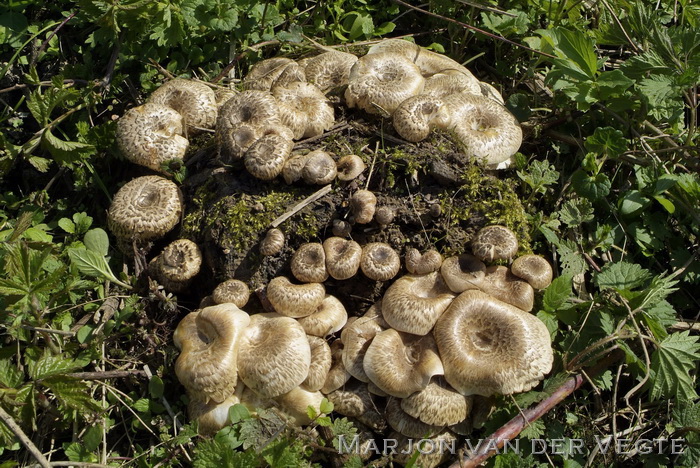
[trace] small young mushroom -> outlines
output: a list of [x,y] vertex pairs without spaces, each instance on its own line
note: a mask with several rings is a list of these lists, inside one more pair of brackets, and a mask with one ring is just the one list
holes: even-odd
[[478,231],[471,243],[472,251],[475,257],[485,262],[492,262],[496,260],[510,260],[517,254],[518,248],[518,242],[515,233],[505,226],[497,225],[491,225],[485,227]]
[[345,280],[350,278],[356,274],[360,267],[362,252],[362,248],[357,242],[339,237],[332,237],[327,239],[323,243],[323,247],[326,259],[326,269],[331,277],[337,280]]
[[400,258],[397,252],[386,243],[378,242],[365,245],[362,250],[361,262],[360,267],[363,273],[367,278],[378,281],[386,281],[394,277],[398,272],[401,266]]
[[332,392],[327,395],[328,400],[334,405],[334,411],[345,416],[356,418],[360,423],[380,432],[386,429],[386,422],[383,416],[378,410],[377,405],[372,396],[368,391],[368,385],[362,382],[355,380],[351,380],[344,386]]
[[358,59],[356,55],[338,51],[329,51],[307,59],[306,58],[304,66],[306,79],[309,83],[313,83],[324,93],[347,84],[350,71],[352,67]]
[[210,129],[215,126],[217,117],[217,103],[215,91],[204,83],[198,81],[175,78],[163,84],[150,95],[147,102],[168,106],[182,115],[189,134],[195,134],[205,129]]
[[304,243],[296,250],[292,256],[290,264],[292,273],[297,280],[307,283],[321,283],[328,278],[328,272],[326,268],[326,259],[323,245],[320,243]]
[[266,290],[267,298],[278,313],[295,318],[304,317],[313,314],[321,304],[325,296],[325,289],[322,283],[310,283],[298,285],[291,283],[287,277],[281,276],[272,279],[268,284]]
[[197,428],[199,435],[211,436],[230,423],[229,414],[230,407],[240,402],[237,395],[233,394],[220,403],[212,401],[206,402],[198,398],[197,395],[190,395],[190,401],[187,408],[188,415],[190,420],[196,420],[198,424]]
[[385,227],[389,225],[393,220],[395,216],[394,209],[388,206],[384,205],[376,209],[374,219],[380,226]]
[[421,254],[419,250],[414,248],[407,249],[405,256],[405,260],[406,268],[409,273],[420,275],[429,273],[440,270],[443,260],[442,255],[437,250],[433,249]]
[[248,172],[255,177],[262,180],[271,180],[281,174],[286,161],[291,153],[293,146],[293,141],[277,134],[271,133],[258,138],[248,149],[244,155],[244,163]]
[[543,256],[529,254],[516,258],[511,265],[511,273],[525,280],[535,289],[541,290],[546,288],[551,283],[553,275],[553,271],[551,266]]
[[291,184],[301,179],[304,168],[310,153],[305,154],[293,154],[286,162],[282,171],[282,176],[287,184]]
[[332,362],[331,349],[324,339],[316,336],[307,336],[311,353],[311,361],[307,378],[302,382],[301,387],[308,391],[315,392],[321,390],[325,382],[331,367]]
[[250,292],[246,283],[236,279],[229,279],[219,284],[213,291],[211,296],[213,301],[218,304],[227,303],[232,303],[240,308],[244,307],[247,303],[250,296]]
[[375,213],[377,200],[375,194],[368,190],[362,189],[355,192],[350,199],[350,206],[353,214],[354,222],[361,224],[366,224],[372,221]]
[[332,225],[332,232],[334,236],[341,237],[348,237],[352,231],[352,225],[348,222],[344,220],[338,219],[334,219]]
[[274,86],[283,82],[291,82],[291,77],[295,77],[297,81],[302,81],[306,78],[298,71],[299,67],[292,59],[281,57],[276,57],[263,60],[253,65],[243,80],[244,89],[251,90],[270,91]]
[[344,366],[347,372],[357,379],[364,382],[369,382],[369,378],[364,370],[363,362],[366,351],[375,335],[389,327],[381,315],[381,301],[368,308],[366,314],[345,326],[341,334],[341,339],[345,345],[344,345],[342,357]]
[[283,249],[285,241],[285,237],[282,231],[276,228],[271,228],[273,229],[268,230],[266,234],[260,245],[260,253],[264,256],[270,256],[278,254]]
[[298,321],[308,335],[320,337],[324,337],[339,331],[344,327],[348,319],[347,311],[341,302],[335,297],[327,294],[314,313],[307,316],[298,318]]
[[356,178],[364,171],[366,167],[362,159],[358,155],[350,154],[351,155],[346,155],[340,158],[337,163],[337,177],[339,181],[347,182]]
[[449,110],[445,104],[440,98],[435,96],[422,94],[407,99],[400,104],[392,116],[393,125],[398,134],[403,138],[411,142],[418,142],[427,138],[431,131],[437,128],[442,129],[446,129],[451,121]]
[[481,260],[470,254],[462,254],[462,255],[450,257],[443,262],[440,269],[443,278],[450,289],[456,293],[461,293],[469,289],[478,289],[481,285],[485,276],[486,266]]
[[272,89],[272,93],[279,103],[279,115],[282,122],[294,132],[294,139],[308,138],[320,135],[325,131],[332,127],[335,121],[333,108],[325,96],[315,85],[304,82],[294,82],[283,87],[277,86]]
[[308,425],[312,421],[308,414],[308,408],[311,407],[315,410],[316,414],[321,414],[320,407],[324,397],[319,391],[311,391],[299,386],[284,394],[279,396],[274,399],[280,407],[284,413],[291,417],[295,425]]
[[301,174],[304,181],[309,184],[324,185],[333,181],[337,174],[337,167],[335,162],[328,152],[320,150],[316,150],[307,154],[306,159]]
[[180,239],[171,243],[154,259],[153,266],[155,271],[153,272],[165,289],[175,293],[183,291],[189,284],[192,279],[199,273],[202,261],[202,254],[197,244],[187,239]]

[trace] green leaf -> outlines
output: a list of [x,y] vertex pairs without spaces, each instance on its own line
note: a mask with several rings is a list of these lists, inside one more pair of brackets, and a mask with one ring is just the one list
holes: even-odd
[[594,211],[591,203],[588,199],[582,198],[584,199],[574,199],[566,201],[563,205],[561,209],[557,212],[561,221],[569,226],[575,227],[594,220]]
[[593,201],[603,198],[609,194],[611,186],[611,182],[607,175],[602,172],[592,176],[587,174],[582,169],[578,169],[573,173],[571,181],[574,189],[578,195]]
[[92,454],[82,443],[78,442],[71,443],[64,443],[63,448],[65,454],[67,458],[71,461],[78,462],[82,462],[95,463],[98,461],[96,455]]
[[34,380],[44,379],[55,376],[75,371],[84,367],[90,362],[89,358],[82,356],[72,358],[63,354],[54,355],[46,348],[37,359],[33,359],[29,353],[25,354],[25,358],[27,361],[27,368],[29,376]]
[[94,412],[99,411],[99,404],[92,398],[89,385],[79,379],[65,376],[54,376],[43,380],[42,384],[49,388],[54,394],[64,408],[76,410],[81,413]]
[[675,205],[669,199],[664,197],[660,195],[654,195],[653,197],[657,202],[661,204],[666,211],[672,215],[675,211]]
[[524,171],[518,171],[516,172],[519,178],[528,184],[534,193],[545,193],[548,186],[557,182],[559,178],[559,172],[555,170],[554,166],[545,160],[533,160]]
[[59,227],[61,227],[65,232],[70,233],[75,233],[75,225],[72,221],[67,218],[61,218],[58,222]]
[[80,142],[63,140],[53,135],[49,128],[42,135],[41,143],[42,147],[48,151],[56,161],[69,166],[81,159],[95,153],[95,146]]
[[328,399],[324,397],[321,402],[320,407],[320,409],[321,413],[325,414],[329,414],[333,411],[334,407],[333,403],[328,400]]
[[107,233],[101,228],[90,229],[85,235],[83,242],[86,248],[104,257],[108,254],[109,246],[109,239]]
[[599,155],[614,158],[618,157],[627,150],[628,144],[621,131],[610,127],[600,127],[595,129],[593,135],[587,137],[584,145],[587,151],[595,153]]
[[83,325],[77,332],[76,335],[77,342],[81,344],[88,342],[92,338],[92,334],[96,328],[95,326],[90,324]]
[[152,398],[159,398],[163,396],[164,390],[164,384],[161,378],[154,374],[149,381],[149,392]]
[[239,468],[247,468],[260,466],[255,452],[251,451],[238,451],[214,439],[200,439],[195,451],[195,457],[191,464],[195,468],[209,468],[216,467]]
[[69,248],[68,253],[72,264],[82,273],[90,276],[108,280],[131,290],[131,286],[117,279],[111,270],[104,257],[97,253],[91,250],[76,248]]
[[91,452],[95,451],[99,447],[102,442],[102,433],[103,429],[102,425],[95,425],[90,427],[86,430],[84,435],[82,441],[87,451]]
[[620,213],[625,216],[634,216],[638,215],[651,204],[651,200],[637,190],[632,190],[625,193],[618,203]]
[[623,72],[619,69],[602,72],[598,77],[596,81],[599,87],[599,100],[606,100],[613,96],[618,96],[623,94],[625,90],[634,84],[634,81],[625,76]]
[[137,400],[132,404],[132,408],[137,411],[142,413],[146,413],[149,412],[150,408],[150,400],[146,398],[142,398]]
[[594,277],[594,281],[600,289],[614,289],[620,292],[633,290],[644,284],[652,278],[651,273],[637,264],[628,263],[624,260],[619,262],[609,263],[603,266],[600,272]]
[[76,232],[81,234],[87,232],[93,222],[93,218],[88,215],[84,212],[74,213],[72,217],[74,222],[76,226]]
[[542,304],[545,311],[553,313],[562,307],[572,295],[572,277],[568,275],[563,275],[554,279],[544,292]]
[[590,38],[580,31],[561,28],[557,28],[553,30],[556,43],[555,53],[560,59],[554,60],[555,64],[565,69],[574,77],[581,80],[594,79],[598,68],[598,63],[594,43]]
[[[6,388],[17,388],[23,383],[24,379],[23,380],[24,375],[22,371],[13,363],[11,357],[0,359],[0,385]],[[12,350],[8,348],[3,348],[3,351],[7,349],[12,352]]]
[[519,435],[528,439],[539,439],[545,432],[545,426],[544,422],[540,419],[538,419],[525,426]]
[[693,372],[700,357],[700,345],[698,341],[700,337],[690,335],[689,331],[669,334],[658,346],[651,357],[653,374],[651,390],[651,398],[655,400],[662,397],[671,398],[681,398],[687,400],[692,400],[698,397],[693,376]]
[[230,407],[228,411],[229,419],[231,423],[235,424],[241,421],[243,421],[251,418],[251,414],[247,407],[242,404],[238,403]]

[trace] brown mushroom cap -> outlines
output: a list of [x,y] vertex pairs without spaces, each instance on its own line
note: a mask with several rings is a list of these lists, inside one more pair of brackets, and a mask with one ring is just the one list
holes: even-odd
[[394,277],[398,272],[401,266],[400,258],[397,252],[386,243],[378,242],[365,245],[362,250],[361,263],[360,267],[363,273],[367,278],[378,281],[386,281]]
[[215,127],[218,108],[215,91],[204,83],[196,81],[176,78],[163,84],[150,95],[147,102],[168,106],[181,114],[189,133],[193,134],[205,129],[210,129]]
[[311,406],[317,414],[320,414],[320,407],[325,395],[317,391],[311,391],[301,387],[297,387],[288,392],[275,398],[275,400],[280,406],[283,412],[292,418],[297,425],[307,425],[312,422],[308,415],[308,407]]
[[334,405],[334,411],[345,416],[355,418],[364,424],[379,432],[383,431],[386,427],[386,422],[383,416],[377,409],[377,405],[368,390],[367,384],[355,380],[351,380],[343,387],[332,392],[327,395],[328,400]]
[[458,424],[466,419],[471,411],[473,396],[465,396],[457,392],[441,379],[433,379],[426,388],[415,393],[401,400],[401,408],[409,415],[431,425],[442,426]]
[[255,177],[262,180],[271,180],[280,175],[293,147],[293,141],[278,134],[271,133],[263,136],[256,140],[248,149],[244,155],[244,160],[245,166],[248,172]]
[[307,154],[305,160],[301,175],[305,182],[311,184],[324,185],[333,181],[337,174],[337,167],[335,162],[328,152],[320,150],[316,150]]
[[289,83],[293,81],[305,81],[305,75],[298,65],[292,59],[281,57],[276,57],[263,60],[253,65],[244,79],[243,83],[245,90],[254,90],[269,91],[275,86]]
[[191,279],[199,273],[202,261],[202,254],[197,244],[187,239],[180,239],[171,243],[156,257],[155,261],[156,275],[165,289],[174,292],[179,292],[185,289]]
[[389,327],[381,315],[381,301],[376,303],[368,309],[364,316],[348,323],[341,333],[341,339],[344,344],[342,357],[344,366],[347,372],[360,381],[367,382],[370,380],[364,370],[363,362],[366,351],[375,335]]
[[356,55],[338,51],[329,51],[310,58],[305,61],[304,68],[307,81],[316,85],[321,91],[325,93],[333,89],[347,84],[351,68],[358,59]]
[[422,422],[418,419],[410,416],[402,409],[399,398],[389,397],[387,400],[387,406],[384,414],[387,422],[394,430],[410,438],[421,439],[433,436],[443,429],[443,426],[436,426],[427,424]]
[[216,304],[228,303],[232,303],[241,308],[247,304],[250,296],[250,292],[247,284],[242,281],[235,279],[229,279],[219,284],[212,293],[212,299]]
[[342,357],[343,355],[343,343],[341,339],[336,339],[330,346],[332,360],[330,369],[321,391],[324,394],[328,394],[344,386],[352,376],[347,372],[344,366]]
[[260,253],[265,256],[270,256],[278,254],[282,250],[284,246],[285,238],[284,234],[281,230],[276,228],[273,228],[267,231],[266,235],[262,241],[260,247]]
[[296,318],[308,316],[315,312],[325,297],[325,287],[319,283],[310,283],[298,285],[291,283],[287,277],[281,276],[272,279],[268,284],[266,289],[267,297],[271,304],[277,312],[283,315]]
[[117,144],[124,157],[134,163],[151,169],[158,172],[165,172],[161,165],[170,160],[183,160],[189,145],[188,141],[183,135],[183,118],[176,110],[164,105],[152,103],[147,103],[129,110],[117,121],[116,140]]
[[108,216],[108,225],[113,234],[119,238],[126,239],[149,240],[161,237],[171,230],[179,221],[183,206],[182,194],[176,184],[160,176],[142,176],[134,179],[126,183],[115,195],[109,209]]
[[449,57],[433,52],[414,43],[406,40],[393,38],[381,41],[369,48],[367,55],[387,53],[402,55],[416,64],[419,68],[424,77],[429,77],[439,73],[454,72],[464,74],[474,81],[479,82],[468,69]]
[[478,231],[471,244],[473,254],[479,259],[485,262],[492,262],[496,260],[510,260],[517,254],[518,246],[517,238],[514,232],[505,226],[499,225],[491,225],[485,227]]
[[311,361],[307,378],[302,382],[301,387],[306,390],[313,392],[320,391],[326,380],[331,367],[332,361],[331,350],[326,341],[322,338],[307,335],[307,339],[309,343],[311,352]]
[[293,154],[286,162],[283,168],[282,174],[285,181],[288,184],[294,183],[302,178],[302,174],[304,170],[305,165],[308,159],[308,154]]
[[326,260],[324,248],[321,243],[304,243],[296,250],[292,256],[290,264],[292,273],[297,280],[308,283],[321,283],[328,278],[328,273],[326,269]]
[[553,359],[550,335],[545,325],[536,317],[479,291],[469,290],[457,297],[438,321],[433,332],[445,370],[445,378],[451,386],[464,395],[510,394],[530,390],[551,370]]
[[340,158],[337,163],[337,179],[346,182],[356,178],[364,171],[366,167],[361,157],[357,155],[352,154],[346,155]]
[[375,213],[377,200],[373,192],[363,189],[362,189],[355,192],[350,199],[350,205],[353,215],[354,221],[360,224],[366,224],[372,221]]
[[343,328],[347,322],[348,317],[346,309],[340,301],[335,297],[331,295],[326,296],[313,314],[297,319],[308,335],[323,337],[335,333]]
[[516,258],[511,265],[511,272],[515,275],[525,280],[535,289],[544,289],[551,283],[553,275],[553,271],[551,266],[543,256],[529,254]]
[[330,237],[323,242],[323,248],[325,253],[326,263],[326,268],[330,276],[337,280],[345,280],[350,278],[356,274],[360,267],[362,248],[357,242],[339,237]]
[[387,323],[396,330],[417,335],[427,335],[432,329],[438,319],[450,304],[454,297],[438,272],[434,272],[423,275],[406,275],[396,280],[387,290],[382,301],[382,314]]
[[175,371],[179,380],[190,394],[195,394],[207,404],[210,400],[221,403],[233,394],[237,381],[237,369],[236,364],[243,333],[251,320],[249,315],[232,304],[222,304],[203,309],[199,312],[190,313],[178,325],[173,338],[175,344],[181,351],[175,365]]
[[387,329],[375,335],[367,350],[363,360],[363,367],[370,380],[381,389],[389,394],[397,397],[404,398],[417,391],[424,389],[434,375],[441,375],[444,371],[434,339],[430,334],[421,337],[397,331],[393,329]]
[[405,255],[405,259],[406,269],[412,274],[420,275],[429,273],[440,270],[443,260],[442,255],[437,250],[433,249],[421,254],[419,250],[414,248],[409,248]]
[[443,129],[447,128],[451,121],[449,110],[443,101],[438,96],[424,95],[425,94],[411,97],[402,102],[397,108],[392,117],[393,126],[399,135],[406,140],[413,142],[418,142],[427,138],[431,131],[436,128]]
[[296,82],[283,86],[277,86],[271,90],[279,105],[279,114],[283,124],[290,128],[294,134],[294,139],[307,138],[320,135],[325,131],[332,127],[335,121],[333,108],[325,96],[315,85],[304,82]]
[[481,285],[485,276],[486,266],[481,260],[470,254],[462,254],[462,255],[450,257],[443,262],[440,269],[443,278],[450,289],[456,293],[460,293],[470,289],[478,289]]
[[453,94],[460,93],[482,94],[482,89],[479,82],[471,73],[468,75],[459,70],[445,70],[445,71],[435,74],[427,78],[423,93],[440,98]]
[[394,210],[389,206],[384,205],[377,208],[375,212],[374,219],[381,227],[385,227],[389,225],[393,220],[395,216]]
[[251,316],[250,324],[242,336],[237,360],[239,376],[246,386],[264,398],[272,398],[288,392],[299,385],[307,378],[311,362],[310,346],[303,328],[294,319],[277,314],[264,313]]
[[486,274],[480,288],[484,292],[502,301],[515,306],[527,312],[532,310],[534,303],[534,290],[531,285],[511,273],[509,268],[502,266],[492,266],[486,268]]

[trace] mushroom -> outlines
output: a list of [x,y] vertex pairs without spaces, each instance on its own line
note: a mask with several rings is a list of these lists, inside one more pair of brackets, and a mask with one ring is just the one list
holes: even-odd
[[281,276],[272,279],[267,285],[266,292],[267,298],[278,313],[295,318],[304,317],[312,314],[319,307],[325,296],[325,289],[322,283],[310,283],[298,285],[291,283],[287,277]]
[[486,266],[481,260],[470,254],[462,254],[462,255],[450,257],[443,262],[440,269],[443,278],[450,289],[456,293],[460,293],[470,289],[478,289],[481,285],[485,276]]
[[183,207],[182,195],[176,184],[160,176],[142,176],[127,182],[114,196],[107,215],[108,227],[115,236],[122,239],[145,241],[162,237],[178,223]]
[[446,426],[458,424],[466,419],[472,408],[473,396],[465,396],[457,392],[441,379],[434,378],[425,388],[401,400],[401,408],[409,415],[427,424],[438,426]]
[[488,98],[501,105],[505,105],[505,102],[500,92],[492,85],[488,83],[484,82],[479,82],[480,94],[483,96]]
[[314,150],[306,155],[305,161],[301,173],[301,175],[305,182],[311,184],[324,185],[333,181],[337,174],[337,165],[328,152],[320,150]]
[[334,236],[345,237],[349,236],[352,231],[352,225],[348,222],[344,220],[338,219],[334,219],[332,225],[332,232]]
[[326,267],[326,260],[324,246],[320,243],[304,243],[296,250],[292,256],[290,264],[292,273],[297,280],[307,283],[320,283],[324,281],[328,278],[328,273]]
[[219,430],[229,424],[229,410],[231,406],[239,403],[239,398],[234,393],[222,402],[218,403],[213,401],[205,402],[195,396],[197,395],[190,396],[190,401],[187,408],[188,414],[190,420],[197,420],[197,429],[199,434],[209,436],[216,434]]
[[511,270],[512,274],[527,281],[533,288],[539,290],[544,289],[551,283],[553,275],[552,267],[546,259],[539,255],[529,254],[516,258],[511,265]]
[[250,296],[250,292],[246,283],[236,279],[229,279],[219,284],[212,293],[212,299],[216,304],[228,303],[232,303],[240,308],[244,307],[247,303]]
[[502,266],[492,266],[486,268],[486,274],[479,288],[484,292],[502,301],[515,306],[527,312],[532,310],[534,303],[534,290],[532,286],[525,281],[512,274],[509,268]]
[[270,256],[278,254],[284,248],[285,237],[283,233],[279,228],[273,228],[268,230],[266,234],[260,245],[260,253],[264,256]]
[[350,181],[356,178],[364,171],[366,167],[362,159],[358,155],[350,154],[351,155],[346,155],[340,158],[337,163],[337,179],[344,182]]
[[281,57],[277,57],[263,60],[253,65],[243,80],[244,89],[251,90],[269,91],[275,86],[286,84],[295,81],[304,81],[306,77],[302,69],[292,59]]
[[426,335],[431,331],[441,314],[447,309],[454,297],[437,271],[423,275],[406,275],[398,279],[387,289],[382,301],[382,315],[388,324],[396,330],[417,335]]
[[363,273],[367,278],[378,281],[386,281],[394,277],[398,272],[401,265],[400,258],[397,252],[387,244],[382,242],[376,242],[365,245],[362,250],[361,262],[360,267]]
[[425,83],[423,94],[433,96],[439,98],[458,93],[482,94],[482,89],[479,82],[471,73],[467,74],[460,70],[453,69],[449,69],[433,75],[428,78]]
[[411,248],[406,251],[405,258],[406,269],[412,274],[416,274],[420,275],[429,273],[440,270],[443,260],[442,256],[436,249],[431,249],[421,255],[419,249]]
[[301,387],[307,391],[316,392],[322,389],[331,367],[332,362],[331,349],[324,339],[316,336],[306,336],[309,343],[311,354],[311,360],[308,374],[306,379],[302,382]]
[[176,110],[164,105],[152,103],[146,103],[140,106],[128,110],[117,122],[116,141],[121,153],[131,162],[151,169],[157,172],[167,173],[167,169],[163,168],[164,163],[173,160],[183,161],[189,145],[188,141],[183,135],[183,118]]
[[179,380],[189,393],[195,395],[205,403],[213,402],[223,402],[233,394],[237,381],[237,368],[236,364],[244,331],[251,321],[250,316],[232,304],[221,304],[190,313],[180,322],[174,333],[173,340],[181,352],[175,364],[175,372]]
[[244,155],[244,163],[248,172],[255,177],[262,180],[271,180],[281,174],[286,161],[291,153],[293,146],[293,141],[278,134],[270,133],[256,140],[248,149]]
[[321,414],[320,407],[324,397],[320,392],[307,390],[302,387],[297,387],[288,392],[275,398],[275,400],[280,406],[283,412],[292,418],[297,425],[308,425],[312,421],[308,414],[308,407],[314,408],[316,414]]
[[347,372],[360,381],[367,382],[370,380],[364,370],[363,362],[366,351],[375,335],[389,327],[381,315],[381,301],[371,306],[363,316],[346,325],[341,334],[341,339],[344,344],[342,357],[344,366]]
[[390,207],[385,205],[386,206],[381,206],[377,208],[375,212],[374,219],[380,226],[385,227],[389,225],[393,221],[395,214],[394,210]]
[[434,375],[442,375],[444,371],[434,339],[431,335],[417,336],[395,330],[390,328],[376,334],[366,351],[363,361],[363,368],[369,379],[378,387],[390,395],[401,398],[407,397],[413,393],[424,389]]
[[402,102],[397,108],[392,117],[393,126],[399,135],[403,138],[411,142],[418,142],[424,140],[434,128],[445,129],[450,125],[451,117],[448,109],[443,100],[436,96],[428,95],[417,95],[409,98]]
[[510,260],[517,254],[518,246],[518,241],[514,232],[505,226],[499,225],[491,225],[485,227],[478,231],[471,243],[472,251],[475,257],[485,262],[492,262],[496,260]]
[[304,66],[306,79],[309,83],[314,83],[324,94],[335,88],[346,85],[352,67],[358,59],[356,55],[338,51],[329,51],[310,58],[306,59]]
[[401,55],[414,62],[424,76],[429,77],[439,73],[456,72],[466,75],[474,81],[478,81],[471,73],[468,69],[449,57],[433,52],[414,43],[401,39],[387,39],[373,45],[367,52],[368,55],[389,53]]
[[443,364],[445,379],[456,390],[464,395],[474,395],[510,394],[530,390],[551,370],[553,359],[550,335],[545,325],[537,317],[479,291],[469,290],[458,296],[438,321],[433,332]]
[[346,309],[340,301],[335,297],[331,295],[326,296],[313,314],[297,319],[302,326],[307,334],[319,337],[323,337],[338,332],[346,325],[348,317]]
[[355,380],[351,380],[347,385],[332,392],[327,395],[328,400],[334,405],[334,411],[342,415],[355,418],[363,424],[368,426],[377,431],[383,431],[386,427],[386,422],[381,413],[377,410],[377,406],[368,390],[367,384]]
[[366,224],[372,221],[375,213],[377,200],[375,194],[368,190],[362,189],[355,192],[350,199],[350,206],[353,213],[353,218],[356,223],[362,224]]
[[290,128],[294,134],[294,139],[308,138],[320,135],[325,131],[332,127],[335,121],[333,108],[325,96],[315,85],[304,82],[295,82],[284,86],[277,86],[272,89],[272,93],[279,103],[279,114],[283,124]]
[[355,275],[360,267],[362,252],[362,248],[357,242],[339,237],[330,237],[323,242],[323,248],[325,253],[326,263],[326,269],[331,277],[337,280],[345,280],[350,278]]
[[435,468],[443,463],[447,462],[450,458],[454,458],[455,450],[457,446],[457,438],[454,433],[446,429],[430,437],[422,437],[418,440],[414,438],[409,438],[402,434],[394,432],[389,435],[391,441],[396,441],[395,452],[393,459],[396,463],[405,466],[415,462],[415,466],[419,466],[422,468]]
[[410,438],[418,439],[422,439],[433,436],[443,429],[444,426],[440,426],[430,425],[422,422],[418,419],[407,414],[401,407],[399,398],[389,397],[387,400],[387,405],[384,413],[387,423],[396,431]]
[[343,343],[341,339],[337,339],[330,345],[331,355],[331,366],[323,386],[320,391],[326,395],[344,386],[347,381],[351,378],[351,374],[347,372],[344,366],[342,357],[343,355]]
[[239,376],[245,385],[263,398],[273,398],[286,393],[298,386],[307,378],[311,362],[311,352],[309,342],[303,328],[292,318],[272,313],[262,313],[251,316],[249,325],[242,337],[237,361]]
[[154,273],[166,290],[173,292],[181,292],[188,286],[192,278],[199,273],[202,261],[202,254],[197,244],[187,239],[179,239],[169,244],[153,261]]
[[301,179],[303,170],[308,159],[308,154],[295,154],[290,157],[286,162],[283,168],[282,173],[284,179],[287,184],[293,183]]
[[212,129],[216,123],[218,106],[214,90],[204,83],[197,81],[175,78],[163,84],[150,95],[147,102],[167,106],[175,110],[182,115],[188,133],[195,134],[205,129]]

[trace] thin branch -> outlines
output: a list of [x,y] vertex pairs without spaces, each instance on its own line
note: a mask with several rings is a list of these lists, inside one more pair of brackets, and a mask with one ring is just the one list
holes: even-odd
[[59,30],[63,28],[63,26],[77,14],[77,12],[73,12],[67,17],[56,27],[42,44],[34,56],[35,57],[32,61],[33,64],[36,61],[46,48],[53,37],[57,34]]
[[324,196],[330,192],[332,187],[328,184],[297,204],[288,211],[274,220],[270,225],[272,227],[277,227],[285,221],[310,204],[316,201]]
[[41,452],[27,436],[21,428],[7,412],[0,406],[0,418],[15,435],[30,453],[38,462],[36,466],[39,466],[43,468],[50,468],[51,464],[44,456]]
[[106,371],[84,372],[68,373],[66,376],[83,380],[102,380],[114,378],[123,378],[131,376],[146,377],[146,372],[136,369],[131,370],[118,370]]

